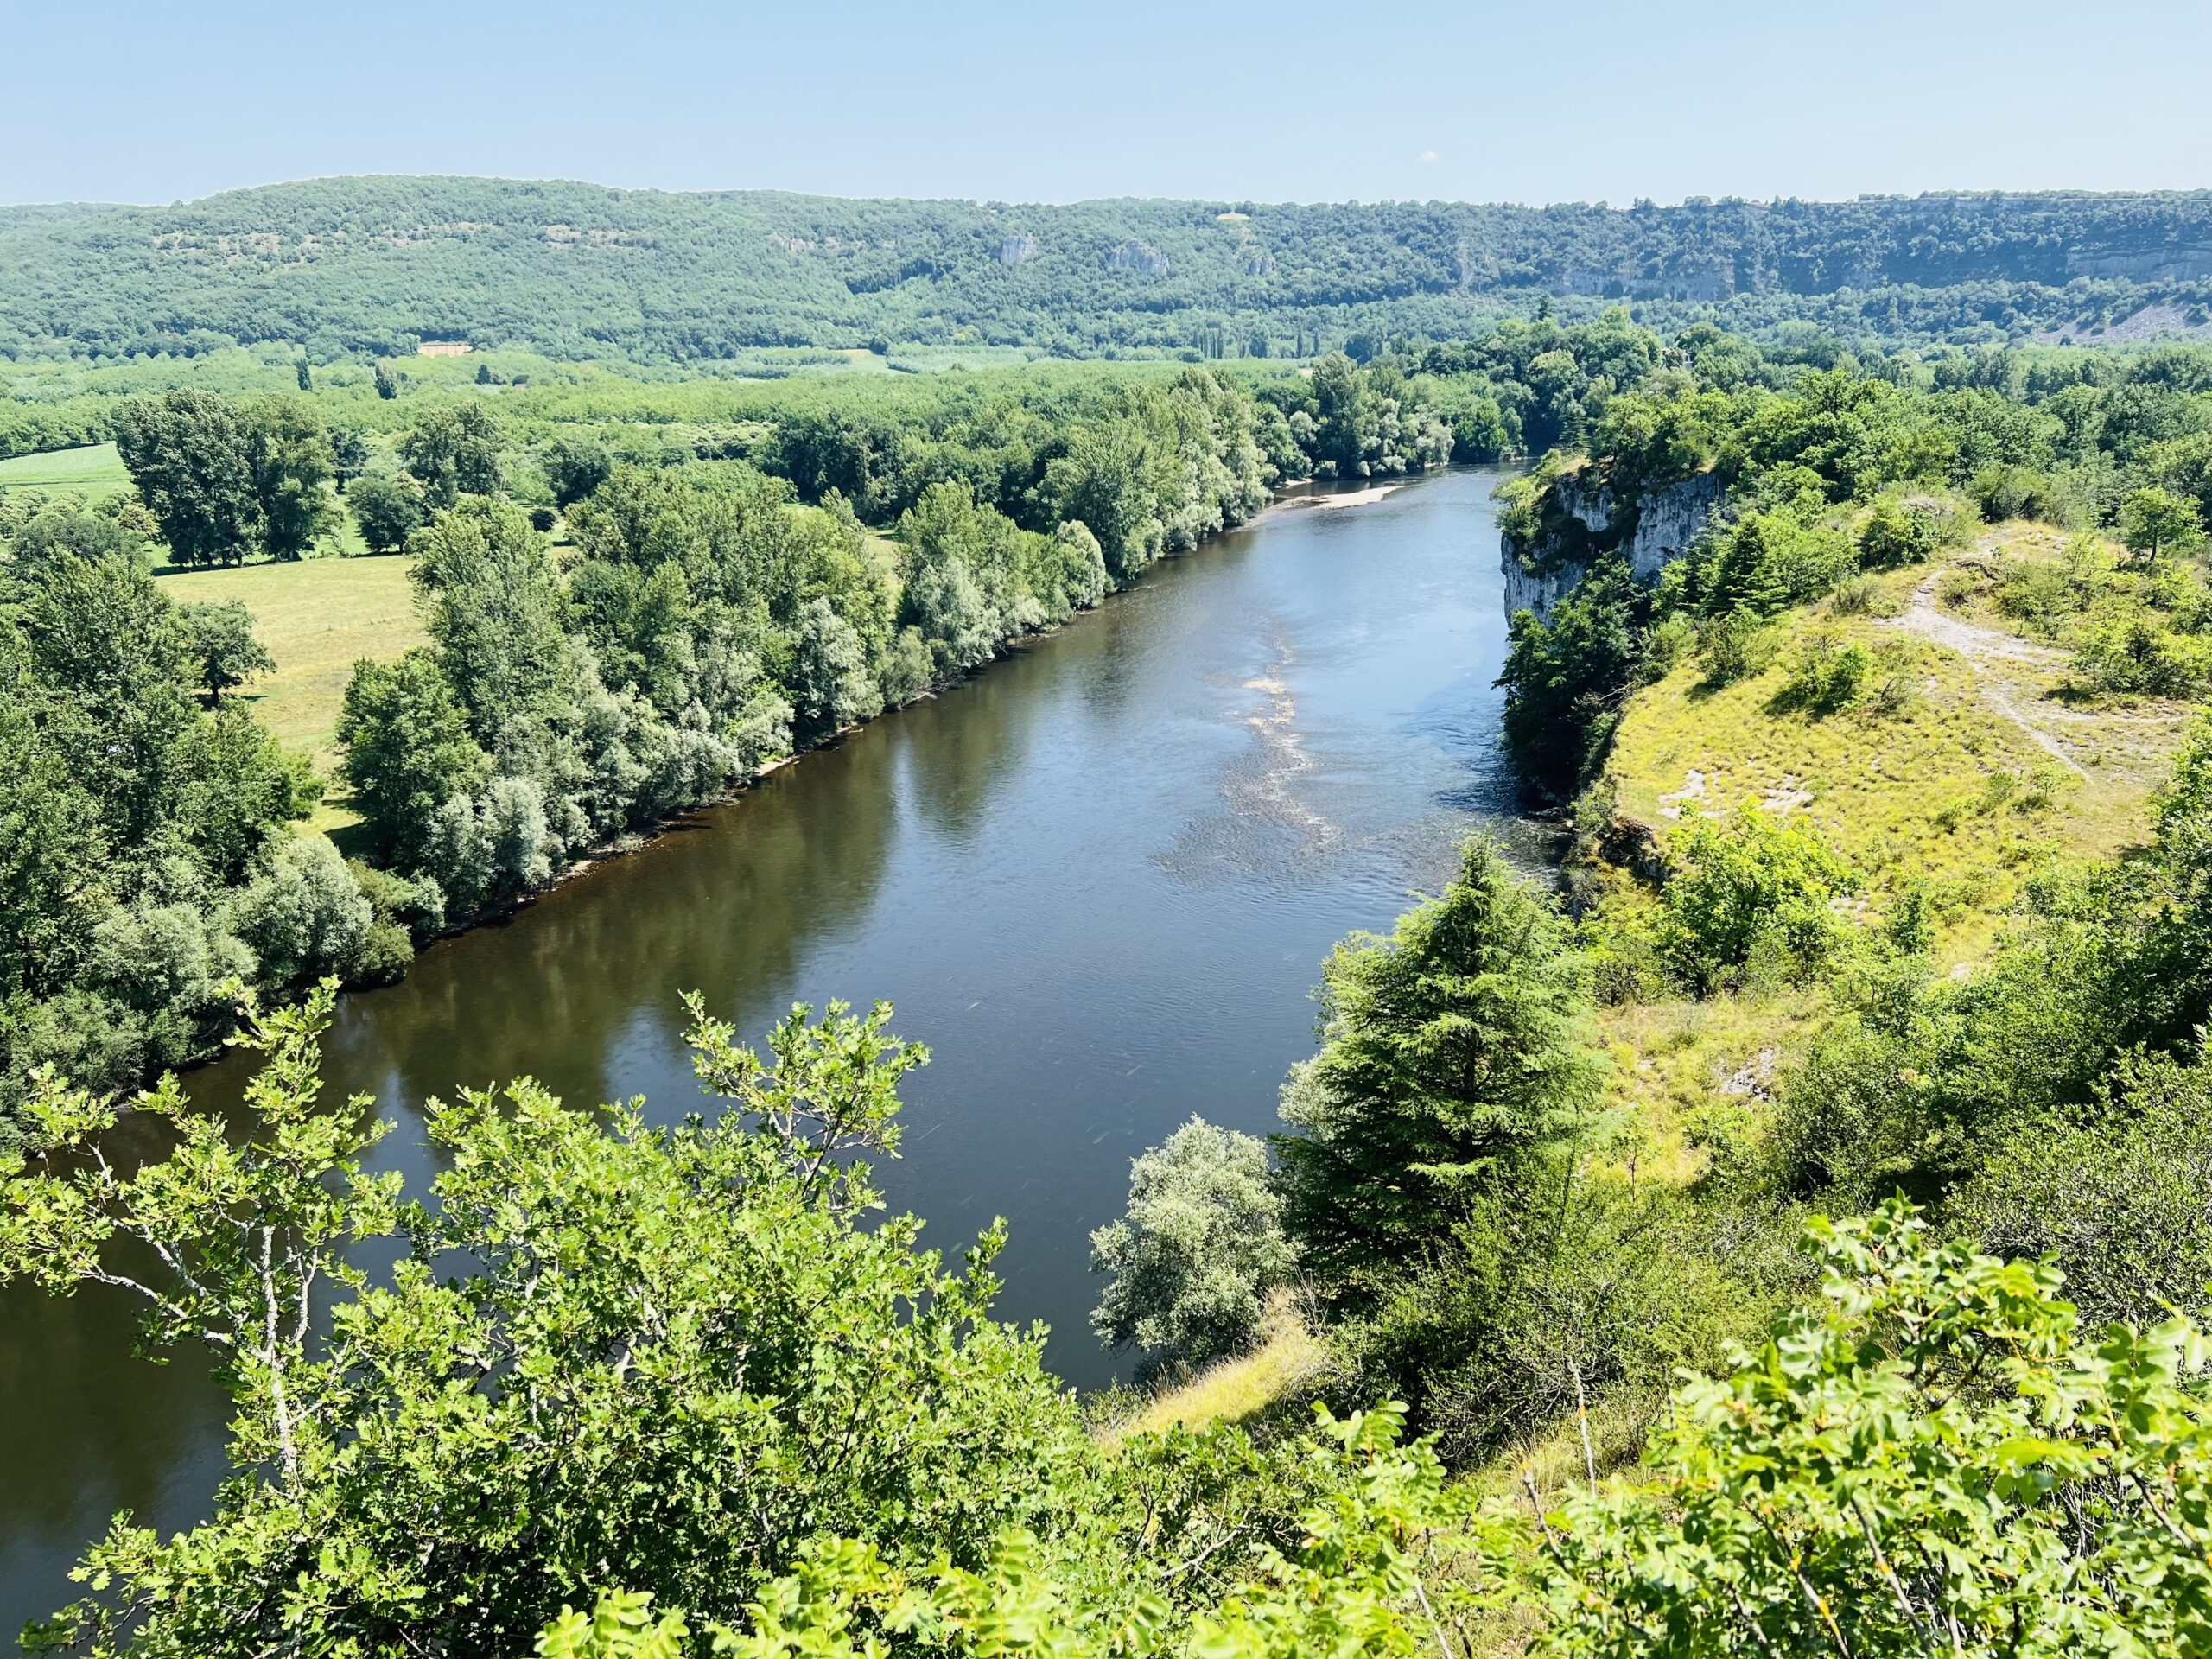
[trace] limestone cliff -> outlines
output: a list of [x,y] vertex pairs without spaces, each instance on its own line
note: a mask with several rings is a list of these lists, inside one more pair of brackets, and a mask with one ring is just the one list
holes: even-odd
[[1618,550],[1625,555],[1633,575],[1646,583],[1656,580],[1662,569],[1687,551],[1719,504],[1725,490],[1719,478],[1700,473],[1624,502],[1617,499],[1611,483],[1571,473],[1550,486],[1566,533],[1544,538],[1524,556],[1510,537],[1502,537],[1502,563],[1507,613],[1526,607],[1542,616],[1581,580],[1591,561],[1601,552]]

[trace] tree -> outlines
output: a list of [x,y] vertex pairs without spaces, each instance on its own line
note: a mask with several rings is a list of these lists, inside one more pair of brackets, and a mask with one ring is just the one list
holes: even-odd
[[141,545],[118,519],[92,512],[72,512],[54,505],[40,512],[28,520],[13,538],[14,556],[18,569],[28,569],[65,557],[96,563],[112,556],[137,555]]
[[[1436,1650],[1446,1659],[1471,1659],[1486,1617],[1510,1605],[1496,1565],[1522,1538],[1519,1523],[1481,1515],[1425,1443],[1402,1445],[1403,1410],[1389,1405],[1340,1420],[1321,1407],[1314,1431],[1292,1442],[1308,1501],[1280,1544],[1238,1555],[1221,1553],[1235,1534],[1207,1541],[1205,1586],[1188,1586],[1187,1560],[1158,1574],[1134,1540],[1121,1550],[1119,1585],[1098,1551],[1077,1558],[1025,1529],[1002,1533],[973,1568],[943,1560],[920,1571],[869,1542],[824,1538],[805,1553],[798,1570],[768,1586],[741,1629],[712,1618],[699,1621],[714,1652],[752,1659],[868,1659],[885,1651],[878,1630],[925,1632],[931,1647],[982,1659],[1141,1659],[1146,1656],[1203,1655],[1213,1659],[1407,1659]],[[687,1650],[693,1627],[680,1608],[656,1613],[650,1593],[605,1591],[587,1616],[564,1605],[534,1649],[545,1659],[659,1659]],[[1184,1446],[1144,1445],[1139,1454],[1179,1473],[1189,1454]],[[1180,1534],[1174,1516],[1153,1516],[1154,1537]],[[1185,1511],[1213,1520],[1204,1502]]]
[[429,595],[426,620],[445,679],[460,696],[480,742],[497,753],[505,734],[572,709],[584,690],[585,669],[576,644],[566,630],[567,602],[558,573],[522,510],[507,501],[476,496],[438,514],[410,541],[417,559],[415,575]]
[[373,368],[373,385],[377,396],[383,400],[393,400],[398,397],[401,378],[388,361],[378,360]]
[[[859,1154],[891,1148],[900,1079],[926,1056],[887,1033],[889,1011],[796,1010],[773,1030],[766,1061],[696,1010],[692,1036],[702,1082],[726,1096],[719,1118],[654,1128],[635,1103],[595,1113],[567,1109],[530,1082],[430,1104],[426,1121],[442,1166],[424,1205],[404,1204],[399,1175],[369,1173],[366,1157],[387,1130],[353,1101],[321,1099],[317,1046],[333,1005],[327,983],[299,1009],[260,1016],[252,1039],[266,1056],[235,1127],[168,1083],[143,1107],[175,1130],[173,1147],[130,1170],[101,1156],[117,1107],[49,1084],[34,1114],[61,1155],[0,1176],[0,1280],[29,1279],[57,1292],[105,1282],[141,1299],[149,1346],[204,1346],[233,1401],[232,1475],[207,1520],[168,1540],[121,1521],[88,1555],[88,1592],[41,1638],[92,1653],[264,1654],[313,1630],[315,1645],[367,1654],[524,1652],[534,1633],[604,1580],[729,1621],[825,1531],[877,1546],[889,1560],[981,1561],[1007,1529],[1065,1529],[1095,1458],[1071,1402],[1041,1370],[1039,1340],[991,1319],[993,1230],[956,1274],[918,1249],[912,1217],[857,1224],[880,1205]],[[373,1284],[353,1262],[365,1245],[396,1265]]]
[[429,504],[435,508],[451,508],[461,494],[493,495],[499,491],[501,432],[497,416],[486,404],[473,399],[456,404],[430,409],[401,440],[401,454],[407,469],[423,486]]
[[234,601],[189,603],[176,607],[175,619],[199,684],[206,692],[210,708],[220,706],[224,692],[276,670],[276,663],[267,649],[255,636],[253,614],[242,601]]
[[340,490],[343,492],[366,470],[371,453],[369,442],[360,428],[351,425],[339,425],[330,429],[328,433],[334,474]]
[[1895,1202],[1863,1222],[1815,1223],[1810,1237],[1825,1267],[1824,1295],[1782,1320],[1764,1348],[1739,1354],[1728,1376],[1686,1383],[1645,1457],[1662,1478],[1646,1488],[1615,1484],[1574,1496],[1545,1523],[1550,1652],[1620,1659],[1690,1652],[1779,1659],[1851,1654],[1854,1659],[2194,1651],[2212,1607],[2212,1421],[2199,1380],[2209,1351],[2203,1335],[2181,1319],[2143,1332],[2122,1325],[2086,1340],[2055,1268],[1936,1243],[1910,1208]]
[[595,436],[563,432],[548,445],[541,460],[557,505],[564,510],[594,493],[611,474],[614,464],[607,449]]
[[833,610],[828,598],[817,594],[803,608],[792,645],[791,690],[794,737],[806,742],[880,712],[883,698],[857,632]]
[[1196,1365],[1248,1346],[1260,1331],[1269,1292],[1287,1281],[1294,1259],[1281,1227],[1281,1201],[1270,1187],[1265,1146],[1257,1138],[1223,1129],[1194,1117],[1165,1141],[1131,1162],[1129,1201],[1125,1217],[1090,1234],[1094,1270],[1115,1274],[1090,1321],[1101,1337],[1115,1347],[1140,1346],[1154,1366],[1171,1361]]
[[334,845],[323,836],[300,836],[281,842],[265,870],[236,895],[228,906],[231,928],[254,953],[261,983],[278,991],[328,977],[343,982],[353,980],[360,969],[375,918],[371,906]]
[[1643,624],[1650,600],[1619,559],[1607,558],[1593,568],[1546,620],[1528,610],[1515,613],[1509,624],[1509,650],[1497,682],[1508,691],[1503,726],[1506,744],[1523,779],[1552,796],[1569,797],[1600,765],[1637,666]]
[[1301,1134],[1280,1137],[1288,1231],[1329,1283],[1389,1263],[1450,1227],[1472,1198],[1576,1131],[1594,1103],[1600,1071],[1585,1026],[1587,990],[1555,911],[1515,875],[1495,849],[1478,840],[1465,849],[1460,873],[1442,894],[1402,916],[1390,938],[1357,933],[1338,946],[1323,970],[1320,1052],[1294,1068],[1282,1090],[1281,1116]]
[[2186,550],[2202,543],[2205,531],[2195,502],[2159,487],[2152,486],[2131,491],[2122,500],[2119,518],[2120,538],[2126,547],[2154,564],[2163,552]]
[[474,791],[487,772],[490,762],[470,734],[466,710],[429,652],[417,649],[389,664],[365,658],[356,664],[346,691],[336,733],[341,753],[340,770],[382,857],[403,868],[412,868],[428,843],[435,815],[449,798]]
[[1669,855],[1669,875],[1662,896],[1659,947],[1699,995],[1708,995],[1767,946],[1780,953],[1777,965],[1798,971],[1821,962],[1833,947],[1844,925],[1829,907],[1830,901],[1855,885],[1852,873],[1806,822],[1777,822],[1749,805],[1726,825],[1703,820],[1682,834]]
[[257,544],[266,556],[279,560],[299,559],[337,520],[337,509],[327,490],[334,469],[329,441],[321,419],[310,406],[293,397],[266,397],[247,407],[243,418],[257,520]]
[[126,401],[116,415],[117,447],[141,498],[155,516],[175,559],[188,566],[240,562],[257,543],[261,531],[261,504],[256,492],[253,452],[247,430],[226,400],[208,392],[182,390]]
[[365,544],[373,554],[397,553],[424,521],[424,492],[411,479],[365,473],[351,482],[345,498]]

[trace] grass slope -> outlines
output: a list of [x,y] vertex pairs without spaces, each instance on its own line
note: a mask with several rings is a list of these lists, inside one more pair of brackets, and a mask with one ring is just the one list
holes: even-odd
[[[2187,703],[2080,697],[2068,654],[2019,633],[1988,601],[1992,569],[2059,557],[2065,536],[2039,526],[2004,525],[1926,565],[1880,575],[1865,613],[1840,615],[1830,600],[1774,624],[1774,662],[1762,672],[1716,690],[1692,661],[1634,694],[1623,716],[1605,776],[1620,822],[1662,847],[1692,823],[1756,804],[1773,817],[1806,818],[1865,878],[1855,908],[1864,921],[1877,920],[1908,881],[1923,885],[1934,904],[1939,968],[1962,977],[1987,953],[2033,873],[2066,861],[2106,856],[2146,836],[2149,804],[2197,711]],[[1613,1104],[1630,1129],[1623,1151],[1654,1175],[1687,1178],[1701,1165],[1689,1132],[1709,1114],[1758,1113],[1774,1079],[1834,1011],[1825,991],[1779,986],[1764,992],[1620,1004],[1600,1012],[1614,1061]],[[1818,639],[1867,648],[1893,690],[1823,717],[1783,706],[1792,664]],[[1599,912],[1618,916],[1655,901],[1633,870],[1600,865]]]
[[130,489],[130,479],[113,443],[103,443],[0,460],[0,491],[34,488],[54,493],[71,491],[90,502]]

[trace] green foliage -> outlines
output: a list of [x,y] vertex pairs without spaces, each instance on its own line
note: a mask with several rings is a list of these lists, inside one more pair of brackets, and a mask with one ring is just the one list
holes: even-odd
[[388,664],[366,660],[356,665],[346,690],[337,735],[345,753],[341,768],[359,811],[384,856],[404,868],[416,862],[427,842],[433,816],[452,795],[471,791],[485,774],[489,762],[469,733],[466,712],[432,656],[418,649]]
[[1738,1354],[1732,1376],[1686,1384],[1649,1454],[1665,1478],[1645,1489],[1616,1485],[1572,1498],[1547,1530],[1551,1616],[1545,1650],[1564,1654],[1961,1655],[2183,1652],[2202,1643],[2212,1609],[2212,1464],[2207,1464],[2206,1408],[2195,1379],[2207,1358],[2202,1336],[2183,1321],[2085,1340],[2054,1269],[1936,1244],[1908,1209],[1891,1205],[1866,1221],[1815,1227],[1827,1279],[1820,1303],[1785,1318],[1764,1349]]
[[1563,1157],[1529,1168],[1521,1181],[1484,1196],[1382,1277],[1370,1306],[1337,1332],[1352,1380],[1335,1392],[1404,1398],[1454,1465],[1476,1467],[1514,1442],[1525,1444],[1600,1402],[1639,1427],[1657,1413],[1682,1367],[1715,1370],[1728,1340],[1752,1336],[1770,1301],[1726,1261],[1714,1222],[1667,1185],[1631,1182]]
[[423,487],[429,506],[449,509],[462,494],[493,495],[500,490],[501,429],[495,415],[486,404],[473,399],[428,410],[401,441],[400,452],[408,471]]
[[1576,1131],[1595,1103],[1599,1064],[1586,1044],[1586,990],[1559,917],[1486,843],[1469,846],[1459,874],[1440,896],[1405,914],[1389,939],[1357,934],[1338,946],[1323,969],[1319,1053],[1294,1068],[1283,1088],[1282,1117],[1301,1134],[1280,1139],[1288,1226],[1305,1258],[1332,1285],[1391,1261],[1448,1227],[1468,1203],[1515,1179],[1527,1160]]
[[335,509],[327,494],[334,460],[321,419],[309,404],[294,397],[271,397],[237,404],[207,392],[186,390],[127,401],[116,415],[117,447],[177,562],[188,565],[240,563],[250,552],[282,559],[300,558],[335,521]]
[[1857,642],[1840,642],[1833,633],[1820,630],[1801,639],[1789,660],[1788,677],[1771,701],[1777,711],[1801,711],[1818,719],[1839,712],[1856,703],[1877,667],[1875,654]]
[[187,566],[240,562],[255,537],[252,466],[246,433],[229,402],[207,393],[181,391],[126,404],[116,416],[117,445],[137,491],[155,516],[175,558]]
[[310,775],[236,702],[202,709],[200,696],[252,668],[257,650],[239,613],[180,612],[131,553],[111,553],[92,561],[60,550],[0,580],[0,1157],[25,1137],[20,1109],[34,1068],[51,1061],[103,1090],[132,1083],[148,1068],[207,1058],[229,1026],[224,979],[256,977],[257,963],[230,921],[231,903],[289,842],[285,823],[308,812],[320,793]]
[[1289,1277],[1294,1255],[1282,1234],[1281,1198],[1271,1189],[1263,1142],[1193,1118],[1160,1144],[1132,1161],[1128,1206],[1124,1217],[1091,1233],[1093,1268],[1115,1275],[1092,1316],[1092,1325],[1109,1344],[1141,1347],[1150,1365],[1197,1365],[1248,1347],[1259,1333],[1270,1292]]
[[1959,1196],[1953,1211],[1958,1224],[1989,1249],[2005,1255],[2051,1261],[2065,1273],[2069,1294],[2091,1330],[2115,1320],[2148,1325],[2176,1309],[2201,1313],[2212,1276],[2212,1220],[2203,1197],[2212,1168],[2212,1083],[2197,1056],[2190,1065],[2138,1053],[2122,1057],[2112,1078],[2098,1080],[2088,1109],[2005,1135]]
[[2120,504],[2118,524],[2120,538],[2126,546],[2154,563],[2163,552],[2183,551],[2202,543],[2204,535],[2203,523],[2196,502],[2154,486],[2131,491]]
[[1699,995],[1709,995],[1750,969],[1796,977],[1820,965],[1837,946],[1844,925],[1830,902],[1853,887],[1853,874],[1805,822],[1771,819],[1756,808],[1747,807],[1725,823],[1703,820],[1681,833],[1670,849],[1657,926],[1658,946],[1669,964]]
[[365,543],[372,553],[388,554],[398,552],[425,520],[424,492],[412,479],[366,473],[351,481],[345,499]]
[[185,651],[212,707],[219,705],[224,692],[276,670],[275,659],[255,636],[252,614],[241,601],[233,601],[219,603],[185,604],[175,608],[176,623],[183,636]]
[[[912,1649],[1004,1659],[1020,1655],[1095,1659],[1137,1655],[1230,1656],[1274,1659],[1322,1653],[1406,1659],[1435,1643],[1451,1659],[1467,1653],[1470,1625],[1503,1599],[1493,1559],[1516,1529],[1478,1514],[1424,1444],[1401,1445],[1402,1409],[1388,1407],[1338,1420],[1324,1411],[1302,1453],[1325,1481],[1326,1496],[1302,1513],[1294,1545],[1262,1550],[1243,1572],[1223,1577],[1198,1609],[1180,1609],[1159,1592],[1102,1596],[1030,1531],[1003,1532],[974,1568],[950,1560],[901,1568],[869,1544],[826,1538],[809,1548],[796,1571],[768,1586],[736,1628],[709,1623],[711,1652],[753,1659],[854,1659],[886,1651],[885,1638]],[[589,1617],[564,1607],[535,1649],[547,1659],[647,1659],[684,1652],[692,1627],[680,1612],[653,1615],[650,1598],[619,1591],[601,1595]]]
[[[883,1033],[887,1014],[795,1014],[775,1032],[768,1069],[695,1007],[702,1077],[728,1097],[721,1119],[652,1129],[636,1103],[598,1114],[565,1109],[528,1081],[429,1109],[442,1166],[428,1207],[403,1202],[398,1176],[367,1173],[364,1160],[385,1128],[363,1117],[364,1101],[319,1102],[316,1042],[332,1007],[327,985],[302,1009],[264,1016],[254,1039],[269,1058],[250,1089],[242,1140],[169,1084],[143,1104],[175,1124],[176,1147],[134,1172],[60,1157],[0,1179],[0,1272],[64,1292],[85,1281],[122,1282],[145,1302],[149,1345],[204,1344],[234,1402],[233,1474],[208,1520],[167,1541],[122,1521],[88,1557],[86,1596],[37,1638],[89,1652],[246,1654],[309,1636],[316,1647],[393,1655],[433,1645],[512,1653],[595,1582],[615,1580],[713,1620],[735,1620],[824,1531],[862,1541],[904,1571],[942,1558],[976,1570],[1008,1528],[1059,1533],[1092,1459],[1071,1407],[1039,1369],[1039,1342],[989,1319],[991,1232],[956,1274],[917,1247],[912,1217],[857,1227],[880,1203],[847,1149],[887,1147],[899,1077],[922,1056]],[[49,1085],[34,1106],[44,1135],[73,1154],[114,1121],[113,1106]],[[372,1283],[351,1254],[372,1241],[398,1263]],[[112,1266],[103,1247],[118,1239],[149,1245],[143,1268]]]
[[[233,342],[270,342],[289,385],[300,341],[317,365],[372,354],[391,397],[402,390],[396,365],[424,337],[536,346],[561,357],[707,363],[779,347],[883,347],[897,363],[918,347],[1307,357],[1406,334],[1453,340],[1475,315],[1595,314],[1616,301],[1581,297],[1592,274],[1669,328],[1711,318],[1832,365],[1843,342],[2002,341],[2049,327],[2088,334],[2158,299],[2202,302],[2202,283],[2083,272],[2160,270],[2207,233],[2196,194],[1894,197],[1771,207],[1724,200],[1622,209],[1414,202],[1352,206],[1121,200],[1052,206],[842,200],[774,193],[676,194],[459,178],[359,177],[248,189],[170,207],[112,207],[0,228],[0,265],[12,273],[0,343],[11,357],[203,353]],[[1739,355],[1701,345],[1700,367],[1732,385],[1747,371]],[[1624,385],[1637,365],[1626,347],[1607,353],[1602,372]],[[1528,413],[1557,425],[1568,413],[1548,391]]]
[[1601,563],[1545,620],[1521,611],[1510,622],[1508,654],[1498,680],[1509,691],[1503,726],[1507,747],[1524,779],[1554,796],[1567,796],[1593,775],[1603,760],[1621,704],[1634,683],[1641,631],[1649,604],[1641,588],[1617,560]]
[[1879,569],[1920,563],[1933,555],[1943,541],[1943,524],[1937,505],[1922,499],[1878,501],[1859,532],[1858,547],[1859,559],[1866,566]]

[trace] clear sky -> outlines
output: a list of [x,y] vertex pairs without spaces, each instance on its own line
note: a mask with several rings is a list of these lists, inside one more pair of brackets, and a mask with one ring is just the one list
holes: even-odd
[[1058,200],[1118,194],[1269,200],[1677,200],[1687,194],[1818,197],[1949,188],[2144,188],[2212,186],[2212,0],[2038,0],[1516,3],[1306,4],[969,3],[716,4],[381,3],[0,0],[0,200],[173,200],[249,184],[346,172],[434,172],[569,178],[664,188],[776,188],[835,194]]

